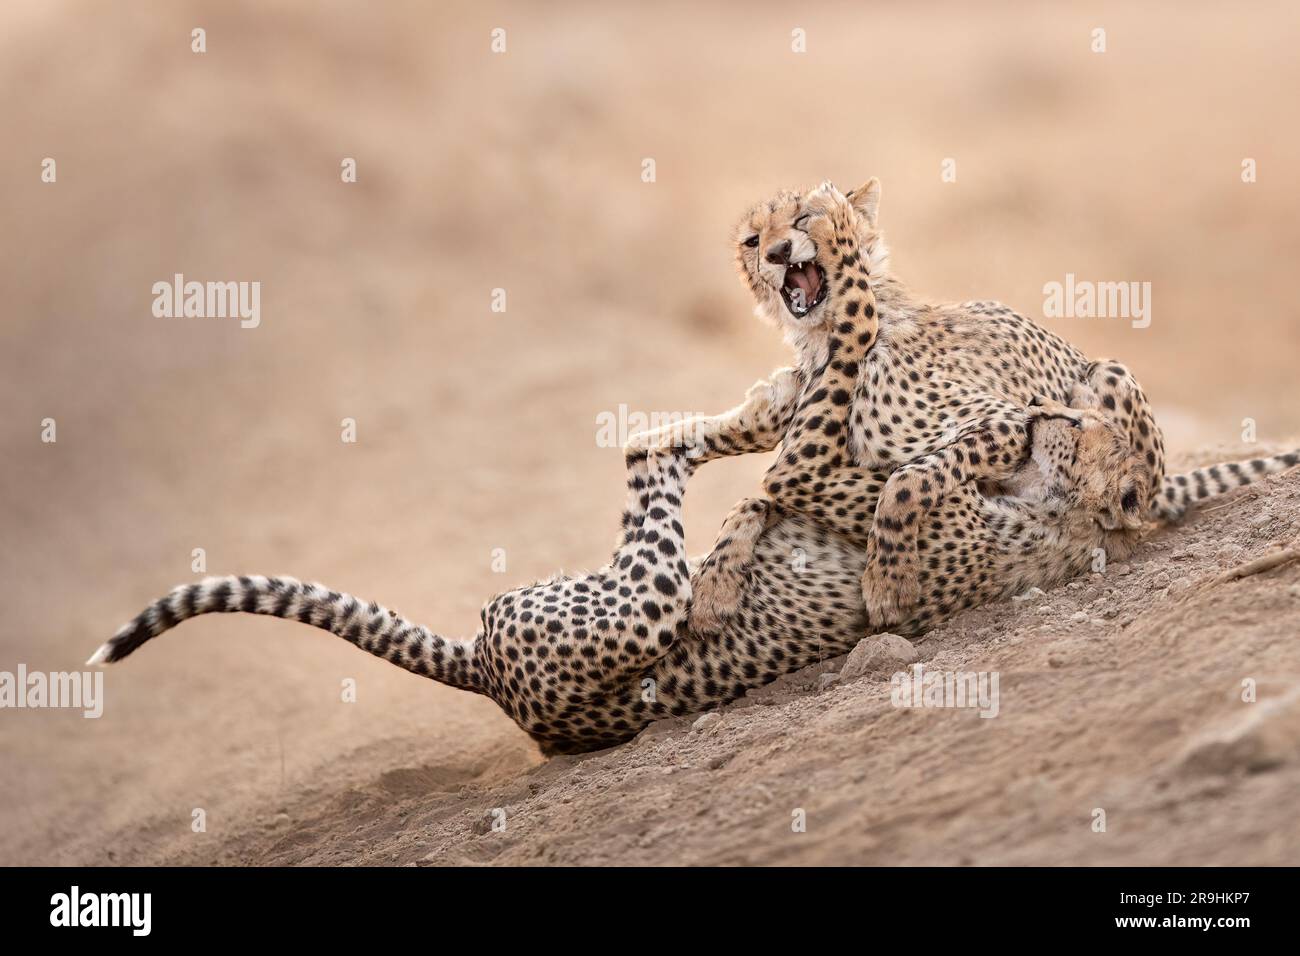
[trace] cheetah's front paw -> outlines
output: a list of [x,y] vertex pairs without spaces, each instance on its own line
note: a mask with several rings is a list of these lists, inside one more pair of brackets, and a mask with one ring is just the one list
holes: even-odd
[[919,604],[919,570],[914,556],[892,555],[889,564],[873,550],[861,580],[862,597],[869,626],[874,629],[884,629],[905,621]]
[[1063,419],[1076,428],[1081,428],[1084,416],[1080,410],[1063,404],[1052,399],[1035,396],[1031,401],[1028,408],[1029,413],[1033,418]]
[[624,446],[625,453],[646,452],[655,449],[668,447],[668,437],[664,428],[654,430],[635,433],[629,436]]
[[624,447],[625,453],[646,452],[661,450],[684,450],[688,457],[693,457],[690,437],[681,426],[669,426],[637,433],[630,435]]

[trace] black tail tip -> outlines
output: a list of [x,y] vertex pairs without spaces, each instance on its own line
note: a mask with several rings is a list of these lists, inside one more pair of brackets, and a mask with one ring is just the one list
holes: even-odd
[[154,636],[152,629],[143,621],[137,620],[123,628],[112,638],[101,646],[97,650],[87,661],[85,666],[103,666],[114,663],[128,656],[141,645]]

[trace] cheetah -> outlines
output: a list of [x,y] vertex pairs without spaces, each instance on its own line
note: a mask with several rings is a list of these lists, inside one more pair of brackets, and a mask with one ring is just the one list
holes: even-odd
[[[611,562],[592,573],[561,576],[498,593],[483,606],[476,635],[466,640],[448,639],[373,602],[286,577],[228,576],[180,586],[129,621],[91,657],[90,664],[112,664],[183,621],[205,613],[246,612],[296,620],[325,630],[416,674],[491,698],[548,754],[586,752],[625,742],[655,719],[686,715],[724,704],[790,671],[848,651],[868,632],[859,583],[867,559],[863,547],[801,514],[780,515],[766,497],[744,500],[725,520],[713,552],[703,561],[687,561],[681,515],[685,486],[700,460],[684,446],[626,450],[627,498]],[[901,634],[920,633],[946,614],[1035,585],[1048,586],[1073,575],[1128,528],[1105,529],[1097,516],[1145,506],[1148,496],[1144,462],[1106,414],[1065,408],[1050,399],[1025,411],[1032,451],[1001,486],[957,485],[921,521],[920,541],[929,558],[963,570],[969,586],[931,579],[935,599],[897,629]],[[724,556],[734,547],[745,553],[740,595],[712,633],[693,626],[690,613],[695,585],[708,563],[734,571]],[[780,429],[770,395],[760,387],[737,416],[762,434]],[[832,296],[834,324],[848,321],[847,307],[862,296]],[[1205,479],[1171,483],[1188,497],[1211,493]],[[1282,461],[1240,471],[1246,479],[1279,469]],[[842,353],[827,366],[853,360]]]
[[[907,618],[919,599],[917,534],[923,518],[950,489],[967,482],[996,483],[1012,473],[1030,450],[1025,408],[1036,398],[1066,404],[1076,383],[1094,388],[1103,406],[1132,437],[1134,451],[1148,466],[1148,498],[1160,493],[1165,468],[1162,436],[1137,380],[1119,362],[1092,362],[1062,339],[996,302],[932,305],[919,302],[889,270],[890,252],[878,227],[880,183],[874,178],[845,197],[855,216],[859,254],[849,266],[822,264],[811,229],[815,193],[784,191],[748,212],[737,230],[737,264],[763,318],[781,327],[797,361],[754,386],[743,405],[719,416],[696,418],[630,437],[630,446],[641,449],[677,444],[691,449],[697,460],[783,448],[764,480],[765,492],[782,511],[802,513],[834,531],[872,544],[862,583],[863,601],[873,625],[888,626]],[[850,287],[869,294],[874,331],[863,358],[833,392],[851,403],[851,415],[832,452],[823,441],[800,445],[789,438],[794,415],[828,360],[830,300]],[[698,590],[701,623],[711,627],[729,603],[726,595],[714,597],[714,587],[736,592],[726,575],[701,579]],[[801,466],[822,447],[829,458],[814,475]]]

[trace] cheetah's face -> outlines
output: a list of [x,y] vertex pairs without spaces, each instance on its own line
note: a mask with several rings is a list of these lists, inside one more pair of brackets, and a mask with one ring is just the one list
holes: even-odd
[[807,232],[809,214],[803,209],[804,196],[786,190],[772,199],[755,207],[741,222],[737,231],[737,259],[740,270],[751,290],[764,317],[777,324],[815,325],[819,321],[827,287],[825,271],[816,261],[817,246]]
[[[825,212],[821,186],[805,194],[787,190],[756,206],[742,219],[736,231],[737,267],[755,298],[759,316],[787,330],[801,332],[824,325],[830,312],[825,306],[829,287],[827,272],[833,251],[817,241],[815,232],[819,215]],[[873,274],[882,265],[886,254],[875,228],[875,214],[879,196],[879,183],[874,180],[845,196],[857,216],[860,246],[873,262]]]
[[1079,506],[1094,516],[1096,521],[1106,530],[1137,529],[1142,526],[1149,507],[1150,471],[1142,457],[1133,452],[1121,429],[1096,409],[1083,412],[1083,425],[1079,432],[1075,466],[1077,477],[1076,492]]
[[1130,531],[1141,527],[1148,506],[1150,474],[1142,458],[1131,451],[1121,429],[1097,407],[1089,390],[1074,392],[1082,407],[1065,406],[1051,401],[1034,400],[1030,421],[1031,451],[1028,460],[1003,486],[1003,492],[1034,501],[1062,499],[1070,509],[1076,509],[1108,531]]

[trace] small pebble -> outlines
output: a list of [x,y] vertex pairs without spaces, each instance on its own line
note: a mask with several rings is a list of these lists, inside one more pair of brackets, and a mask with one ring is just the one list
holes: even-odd
[[1238,545],[1229,543],[1222,546],[1217,553],[1216,557],[1221,564],[1235,563],[1240,557],[1244,550]]
[[702,715],[693,722],[692,727],[692,732],[699,732],[704,731],[719,724],[722,719],[721,715],[715,712],[710,712]]

